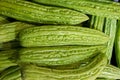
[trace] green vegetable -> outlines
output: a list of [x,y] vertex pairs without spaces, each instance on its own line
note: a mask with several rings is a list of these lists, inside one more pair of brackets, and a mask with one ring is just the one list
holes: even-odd
[[43,26],[33,27],[25,29],[20,33],[19,38],[21,45],[25,47],[33,47],[46,46],[50,46],[65,45],[104,45],[106,42],[107,44],[108,38],[109,40],[108,36],[107,36],[103,33],[99,31],[93,29],[87,28],[76,26],[56,26],[52,25],[50,26]]
[[102,78],[98,78],[94,80],[116,80],[114,79],[110,79]]
[[109,40],[107,44],[108,47],[107,48],[106,54],[108,57],[109,63],[111,60],[113,49],[114,42],[116,33],[117,24],[117,20],[115,19],[106,18],[105,27],[104,31],[106,35],[107,34],[109,36]]
[[95,30],[103,31],[104,26],[105,18],[100,16],[94,16],[92,15],[90,22],[90,28],[97,29]]
[[111,60],[113,49],[114,42],[115,38],[117,25],[115,24],[117,24],[117,20],[115,19],[107,18],[96,16],[92,16],[90,23],[90,27],[95,29],[98,30],[102,31],[103,32],[110,37],[107,45],[108,46],[107,49],[106,54],[108,57],[110,63]]
[[6,17],[2,16],[0,16],[0,24],[4,24],[9,22]]
[[119,68],[112,65],[106,65],[106,66],[103,70],[99,76],[99,77],[103,78],[114,79],[120,79],[120,69]]
[[99,0],[31,0],[33,1],[44,4],[48,5],[61,6],[67,8],[73,9],[81,12],[87,14],[98,16],[106,17],[111,18],[120,19],[120,14],[119,16],[120,10],[120,3],[118,3],[111,1],[105,1],[101,0],[103,1]]
[[115,41],[115,54],[117,65],[120,69],[120,21],[118,21],[117,27],[117,31]]
[[14,66],[18,64],[16,62],[15,64],[15,60],[17,53],[16,55],[16,50],[8,50],[6,51],[0,51],[0,72],[5,69],[11,66]]
[[9,23],[0,25],[0,43],[7,42],[11,41],[16,39],[19,32],[23,29],[33,26],[32,24],[28,24],[23,22],[11,22],[13,23]]
[[88,20],[88,18],[85,14],[72,10],[62,8],[54,7],[47,6],[41,5],[27,1],[21,0],[0,0],[0,14],[2,14],[2,15],[17,19],[18,20],[32,22],[36,23],[49,24],[66,24],[73,25],[78,24],[84,21]]
[[100,54],[93,58],[91,62],[87,65],[84,67],[80,67],[76,69],[66,70],[60,70],[52,69],[44,67],[39,67],[32,65],[28,65],[23,67],[23,76],[24,80],[48,80],[46,79],[53,80],[95,80],[97,77],[101,72],[107,63],[107,59],[105,55],[106,54],[101,53]]
[[[0,15],[0,25],[3,24],[8,23],[9,22],[6,17]],[[0,41],[0,49],[2,47],[2,43]]]
[[21,77],[20,67],[18,66],[12,66],[2,71],[0,76],[0,80],[22,80]]
[[99,51],[104,49],[106,47],[104,46],[57,46],[51,47],[51,46],[49,47],[45,47],[29,48],[24,48],[19,51],[19,55],[20,59],[19,62],[26,63],[34,63],[42,66],[46,65],[44,66],[48,65],[46,66],[61,65],[65,65],[74,63],[80,61],[82,62],[84,60],[92,57],[96,55]]

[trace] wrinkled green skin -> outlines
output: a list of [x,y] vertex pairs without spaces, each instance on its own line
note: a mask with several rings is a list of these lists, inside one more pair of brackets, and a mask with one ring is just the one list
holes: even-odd
[[116,79],[120,79],[120,69],[119,68],[112,65],[106,65],[106,66],[103,70],[99,76],[101,78]]
[[105,46],[55,46],[53,47],[45,47],[29,48],[24,48],[20,49],[19,54],[19,58],[21,58],[17,61],[24,63],[33,63],[44,66],[51,66],[66,65],[74,63],[79,61],[81,62],[89,58],[91,58],[96,55],[99,51],[105,48]]
[[87,65],[83,67],[79,67],[75,69],[63,70],[54,69],[43,67],[39,67],[32,65],[28,65],[23,67],[23,75],[25,80],[37,80],[49,78],[51,80],[93,80],[97,78],[97,77],[101,72],[107,63],[107,59],[105,55],[106,54],[99,53],[101,54],[99,54],[90,61],[88,65],[87,63]]
[[54,7],[46,6],[42,5],[27,1],[21,0],[0,0],[0,14],[19,20],[24,21],[36,23],[49,24],[64,24],[71,25],[80,24],[80,23],[85,21],[88,20],[88,16],[87,16],[84,14],[73,10],[62,8]]
[[117,65],[120,69],[120,21],[118,21],[117,27],[117,31],[115,41],[115,53]]
[[116,19],[120,19],[120,14],[119,16],[120,10],[120,3],[118,3],[111,1],[96,0],[33,0],[33,1],[44,4],[49,5],[63,7],[73,9],[81,12],[87,14],[99,16],[112,18]]
[[12,23],[1,24],[0,27],[0,43],[2,43],[12,41],[17,39],[18,37],[18,33],[22,30],[26,28],[34,26],[34,25],[22,22],[10,22]]
[[20,67],[18,66],[10,66],[10,67],[2,71],[0,76],[0,80],[22,80],[21,76]]
[[88,28],[76,26],[57,26],[53,25],[49,26],[49,25],[47,26],[38,26],[25,29],[20,32],[19,38],[20,42],[23,47],[34,47],[47,46],[51,46],[68,45],[105,45],[107,42],[109,38],[108,37],[108,36],[103,33],[103,32]]
[[5,69],[11,66],[14,66],[18,64],[16,62],[15,64],[16,57],[16,53],[15,55],[16,51],[17,50],[14,50],[10,49],[12,50],[0,51],[0,72]]

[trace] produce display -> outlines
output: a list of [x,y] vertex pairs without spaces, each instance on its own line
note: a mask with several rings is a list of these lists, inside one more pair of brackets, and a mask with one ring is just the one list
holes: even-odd
[[119,80],[120,78],[120,14],[119,16],[120,10],[120,3],[108,0],[0,0],[0,80]]

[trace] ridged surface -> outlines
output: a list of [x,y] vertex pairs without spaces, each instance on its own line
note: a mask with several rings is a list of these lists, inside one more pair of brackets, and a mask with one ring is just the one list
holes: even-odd
[[25,67],[23,67],[23,72],[24,80],[45,80],[49,78],[51,80],[93,80],[97,78],[97,77],[103,69],[107,63],[107,57],[106,59],[105,54],[102,54],[102,53],[98,55],[94,58],[93,59],[89,64],[84,67],[80,68],[82,67],[76,68],[78,69],[64,70],[59,70],[53,69],[42,67],[38,67],[29,65]]
[[108,36],[107,36],[103,33],[99,31],[88,28],[81,27],[77,26],[37,26],[39,27],[35,27],[24,29],[26,30],[21,31],[19,38],[21,45],[25,47],[31,47],[46,46],[64,45],[98,45],[105,44],[108,40]]
[[65,65],[74,63],[80,61],[90,58],[94,56],[101,50],[105,48],[105,46],[57,46],[55,47],[48,47],[32,48],[24,48],[19,51],[19,55],[20,59],[19,62],[26,63],[33,63],[38,64],[43,66],[46,65],[52,66],[55,65]]
[[73,24],[71,25],[76,24],[78,24],[84,21],[88,20],[88,18],[85,14],[75,11],[67,9],[55,7],[50,7],[46,6],[33,3],[28,1],[16,0],[0,0],[0,14],[10,17],[15,18],[15,19],[25,21],[38,23],[49,24]]
[[117,31],[115,41],[115,54],[117,65],[120,69],[120,26],[119,28],[120,24],[120,19],[117,24]]
[[16,50],[9,50],[5,51],[0,51],[0,72],[5,69],[11,66],[14,66],[18,64],[14,63],[15,61],[15,59],[12,59],[12,56],[16,56],[15,55]]
[[17,34],[23,29],[33,26],[33,25],[21,22],[11,22],[13,23],[9,23],[0,25],[0,44],[2,42],[6,42],[14,40],[17,38]]
[[103,78],[114,79],[120,79],[120,69],[119,68],[112,65],[107,65],[103,70],[99,76],[99,77]]
[[20,67],[18,66],[12,66],[2,71],[0,76],[0,80],[22,80],[21,77]]
[[106,54],[108,58],[110,64],[113,53],[113,48],[115,40],[116,33],[117,27],[117,19],[114,19],[106,18],[105,24],[104,28],[105,27],[104,31],[106,35],[110,36],[109,37],[109,40],[107,44],[107,47]]
[[84,13],[87,14],[99,16],[113,18],[120,19],[120,14],[119,16],[120,10],[120,4],[115,2],[109,1],[92,0],[32,0],[39,3],[41,3],[51,5],[60,6],[73,9]]
[[103,29],[105,22],[105,17],[97,16],[92,15],[91,17],[90,24],[90,28],[95,29],[101,31],[103,31]]

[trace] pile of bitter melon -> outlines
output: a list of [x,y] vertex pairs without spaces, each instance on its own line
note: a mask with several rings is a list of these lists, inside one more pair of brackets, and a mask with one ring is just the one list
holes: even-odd
[[96,25],[103,26],[104,19],[109,19],[108,23],[105,23],[110,25],[113,20],[116,21],[120,19],[120,4],[115,2],[110,1],[94,0],[0,0],[0,80],[111,80],[120,79],[120,69],[111,64],[110,63],[111,47],[111,43],[113,48],[113,40],[110,35],[107,35],[107,32],[103,31],[103,27],[98,28]]

